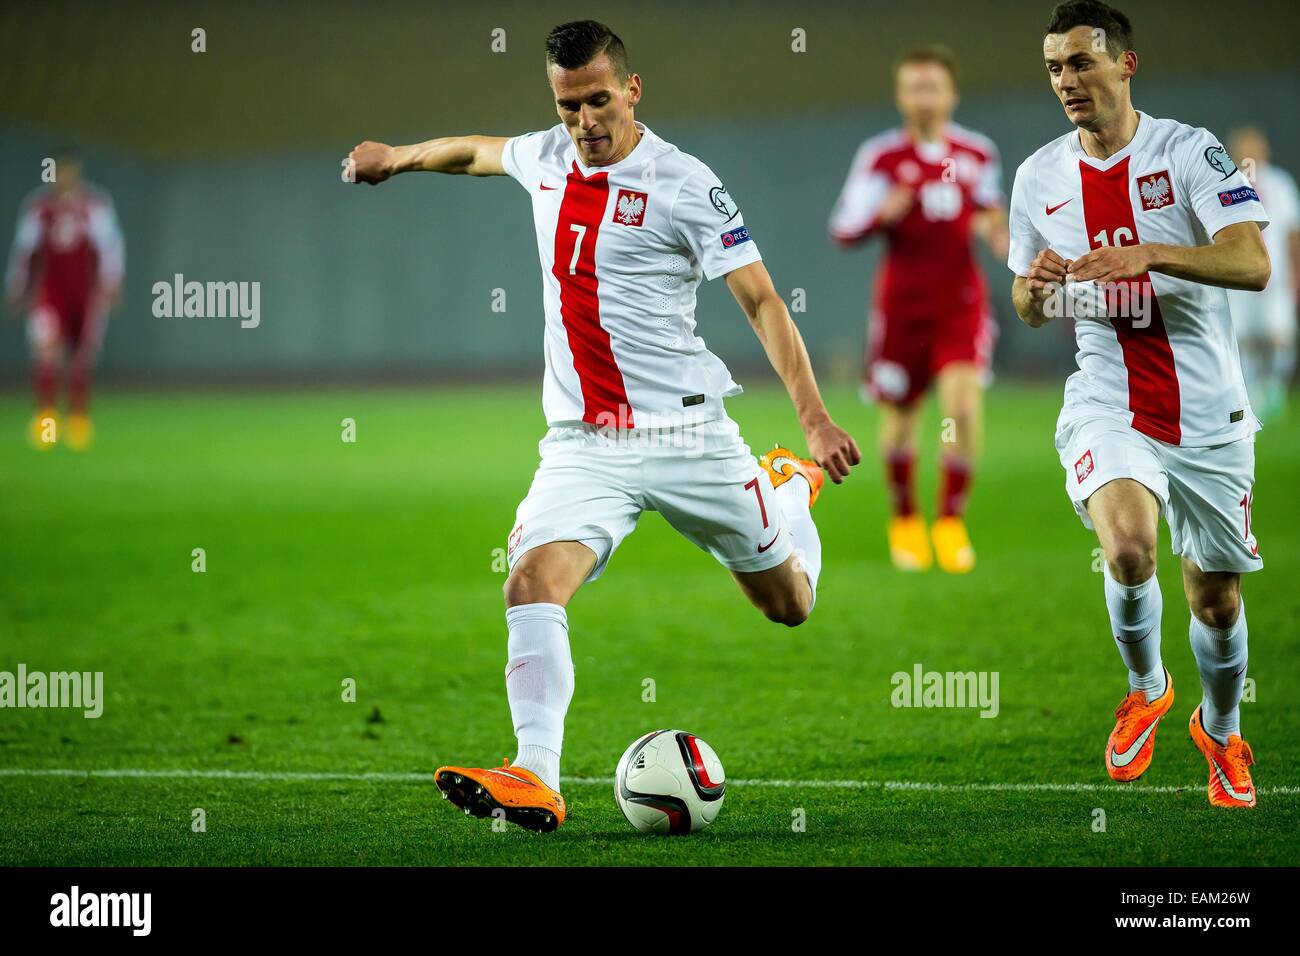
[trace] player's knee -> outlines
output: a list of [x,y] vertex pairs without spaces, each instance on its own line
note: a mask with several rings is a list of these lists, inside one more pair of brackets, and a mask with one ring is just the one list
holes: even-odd
[[773,622],[778,623],[791,628],[796,627],[806,621],[809,615],[807,610],[792,604],[785,604],[772,607],[768,607],[764,609],[767,618]]
[[978,412],[978,402],[973,399],[959,399],[950,404],[947,417],[951,418],[959,434],[964,433],[973,429]]
[[503,587],[503,593],[507,607],[538,603],[567,603],[567,596],[561,596],[559,586],[546,571],[544,567],[536,563],[520,562],[510,573]]
[[793,628],[803,623],[809,618],[811,611],[811,595],[797,594],[781,595],[778,599],[767,601],[762,609],[769,620]]
[[1129,586],[1139,584],[1149,579],[1155,570],[1156,564],[1155,557],[1156,545],[1154,540],[1148,541],[1142,536],[1122,537],[1115,543],[1107,557],[1112,576],[1120,583]]
[[1219,629],[1228,629],[1236,622],[1240,609],[1240,596],[1236,589],[1231,587],[1201,589],[1190,596],[1191,611],[1196,618],[1208,627]]

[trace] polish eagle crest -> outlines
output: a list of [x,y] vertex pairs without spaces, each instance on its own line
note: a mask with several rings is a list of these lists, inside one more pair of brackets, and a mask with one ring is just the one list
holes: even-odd
[[1140,183],[1140,192],[1146,208],[1159,208],[1167,204],[1170,200],[1170,185],[1166,175],[1153,175]]

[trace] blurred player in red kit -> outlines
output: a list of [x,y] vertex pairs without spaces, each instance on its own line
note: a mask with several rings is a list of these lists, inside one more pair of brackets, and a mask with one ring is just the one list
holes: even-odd
[[31,195],[22,206],[6,274],[7,295],[13,308],[26,316],[33,364],[37,409],[30,435],[37,448],[48,449],[64,437],[58,417],[58,380],[60,369],[66,366],[69,410],[66,439],[72,448],[83,449],[90,444],[92,432],[88,409],[90,381],[110,309],[119,298],[124,266],[124,244],[110,196],[82,180],[81,161],[74,151],[62,150],[55,158],[55,182]]
[[[972,569],[975,556],[962,518],[981,437],[982,396],[997,327],[989,309],[986,284],[975,257],[971,236],[978,233],[998,258],[1006,255],[1007,237],[998,152],[990,139],[950,122],[957,100],[955,59],[941,47],[923,47],[905,53],[895,64],[896,100],[904,126],[870,138],[859,148],[830,221],[831,235],[848,247],[879,233],[887,237],[888,251],[876,282],[867,349],[864,392],[881,405],[880,447],[894,504],[888,537],[892,560],[900,570],[926,570],[936,558],[942,570],[961,574]],[[917,427],[922,400],[933,383],[936,387],[945,427],[942,435],[940,495],[937,518],[929,534],[913,499]]]

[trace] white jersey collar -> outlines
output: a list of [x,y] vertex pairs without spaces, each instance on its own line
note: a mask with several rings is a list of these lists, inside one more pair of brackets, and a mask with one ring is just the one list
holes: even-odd
[[1070,136],[1069,141],[1073,151],[1079,159],[1100,170],[1104,170],[1113,166],[1136,151],[1149,134],[1154,122],[1148,115],[1140,111],[1136,111],[1138,118],[1138,125],[1133,136],[1126,145],[1106,159],[1100,159],[1090,156],[1082,146],[1080,130]]
[[637,144],[629,154],[617,163],[601,166],[586,166],[579,157],[577,146],[570,136],[570,158],[583,176],[588,178],[598,173],[604,172],[608,173],[640,163],[650,151],[650,142],[654,136],[651,130],[641,122],[634,120],[634,125],[642,134]]

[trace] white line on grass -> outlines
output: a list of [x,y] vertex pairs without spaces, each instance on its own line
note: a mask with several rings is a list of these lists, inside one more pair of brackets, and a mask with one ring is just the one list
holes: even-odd
[[[430,773],[366,772],[359,773],[174,769],[108,769],[86,770],[71,768],[0,768],[0,777],[42,777],[132,779],[203,779],[266,782],[375,782],[432,783],[434,776]],[[956,783],[886,780],[836,780],[730,779],[727,783],[739,787],[800,789],[925,791],[948,792],[1053,792],[1076,793],[1103,791],[1153,793],[1167,793],[1201,790],[1204,784],[1180,786],[1098,783]],[[563,784],[612,786],[612,777],[561,777]],[[1260,795],[1300,795],[1300,786],[1258,787]]]

